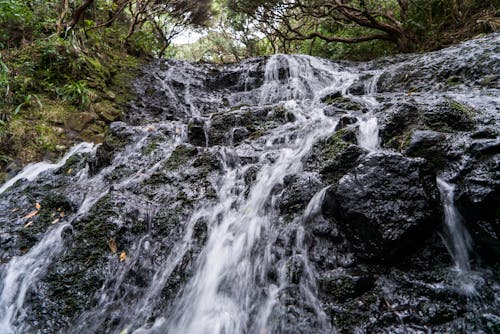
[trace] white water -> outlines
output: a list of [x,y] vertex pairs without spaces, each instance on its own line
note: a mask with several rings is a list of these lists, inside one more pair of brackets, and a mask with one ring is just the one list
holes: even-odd
[[35,179],[39,175],[44,172],[56,169],[62,167],[70,157],[76,154],[83,153],[87,153],[91,152],[94,148],[94,144],[85,142],[79,144],[75,146],[56,163],[42,162],[27,165],[23,170],[14,177],[10,179],[0,187],[0,195],[13,185],[19,180],[25,179],[31,181]]
[[54,227],[51,231],[47,232],[43,239],[25,255],[13,258],[7,265],[0,270],[0,276],[2,279],[0,298],[0,333],[5,334],[23,333],[25,330],[23,320],[26,315],[24,308],[24,303],[29,287],[40,277],[44,274],[51,262],[53,256],[59,253],[61,249],[62,241],[61,233],[69,224],[65,223]]
[[[360,72],[352,67],[345,69],[331,62],[311,57],[277,55],[269,59],[265,71],[265,82],[260,88],[252,87],[252,78],[244,77],[244,87],[254,91],[231,93],[230,89],[221,93],[200,94],[205,83],[204,68],[183,63],[169,68],[163,75],[164,85],[160,87],[186,117],[206,117],[205,132],[209,131],[210,117],[227,109],[203,109],[204,103],[221,96],[230,100],[228,107],[255,106],[255,99],[259,99],[259,110],[285,111],[294,115],[296,120],[267,129],[257,138],[248,139],[234,147],[218,147],[196,148],[218,155],[224,166],[222,171],[211,174],[210,180],[218,194],[217,199],[198,200],[190,217],[176,224],[181,231],[177,239],[155,239],[155,230],[151,229],[128,243],[126,262],[118,262],[116,255],[110,254],[106,266],[97,268],[107,275],[104,284],[96,292],[90,307],[65,328],[72,333],[122,332],[133,333],[239,334],[287,333],[287,316],[295,316],[315,333],[335,333],[329,314],[324,313],[318,297],[315,268],[309,261],[307,234],[303,228],[310,222],[321,218],[321,207],[326,188],[314,195],[304,212],[285,222],[277,204],[285,192],[281,188],[286,177],[302,171],[302,162],[315,142],[332,134],[338,120],[324,115],[323,95],[338,93],[366,107],[366,114],[344,110],[343,115],[358,117],[358,144],[370,152],[380,150],[378,135],[376,84],[381,72],[375,71],[364,96],[351,96],[346,93]],[[122,153],[117,153],[113,162],[93,177],[84,168],[74,179],[74,196],[70,199],[79,205],[75,214],[47,231],[36,246],[23,256],[12,258],[9,263],[0,265],[2,282],[0,300],[0,333],[23,333],[31,330],[23,321],[29,302],[27,297],[52,261],[64,251],[61,231],[75,219],[82,217],[106,194],[126,200],[124,211],[131,205],[139,209],[138,220],[151,218],[170,203],[159,202],[152,191],[141,191],[153,173],[162,170],[162,165],[176,147],[186,140],[186,123],[170,121],[127,127],[137,134]],[[459,233],[457,238],[445,236],[457,270],[464,273],[471,269],[468,254],[460,251],[467,247],[467,231]],[[444,183],[441,189],[447,224],[451,232],[463,225],[454,205],[453,185]],[[194,246],[201,237],[195,235],[194,227],[200,220],[208,226],[208,239],[205,244]],[[249,190],[244,177],[251,167],[258,169],[256,180]],[[108,177],[121,166],[130,167],[134,170],[110,181]],[[155,135],[157,148],[147,154],[142,153]],[[111,223],[127,228],[126,217],[119,217]],[[291,281],[290,272],[297,263],[301,270]],[[240,158],[249,156],[259,162],[240,162]],[[144,281],[136,285],[129,281],[138,278]],[[330,249],[328,256],[336,257],[336,250]],[[293,298],[293,305],[287,304],[286,298]],[[181,286],[171,288],[171,281]],[[139,265],[152,262],[151,267]],[[157,184],[160,189],[166,184]]]
[[460,273],[465,273],[470,271],[470,260],[469,255],[471,248],[471,238],[465,226],[462,218],[455,205],[455,185],[449,183],[439,176],[437,182],[443,205],[443,209],[445,216],[445,222],[446,232],[444,238],[445,243],[449,252],[453,259],[455,270]]
[[378,121],[374,113],[379,104],[373,95],[375,94],[378,81],[383,71],[377,71],[373,73],[373,77],[365,86],[366,94],[357,100],[361,102],[370,110],[366,114],[356,117],[358,118],[359,130],[357,138],[359,146],[370,152],[374,152],[380,150],[380,142]]
[[[228,333],[267,332],[268,318],[286,281],[282,275],[281,284],[264,286],[256,285],[259,277],[263,277],[270,260],[269,251],[271,244],[262,244],[264,236],[273,236],[273,226],[278,218],[278,214],[272,204],[276,195],[271,192],[275,186],[282,183],[285,176],[299,172],[302,167],[302,159],[309,151],[313,143],[333,132],[336,121],[324,115],[318,93],[330,90],[345,91],[355,79],[357,75],[341,69],[336,65],[312,57],[279,55],[271,58],[266,66],[265,79],[261,95],[261,104],[278,103],[295,115],[296,121],[273,132],[266,142],[266,151],[278,153],[275,163],[268,163],[263,153],[261,160],[263,165],[247,198],[243,195],[245,167],[233,164],[233,154],[228,148],[222,160],[226,162],[219,192],[219,202],[209,210],[203,209],[208,215],[209,225],[209,238],[200,258],[196,272],[179,298],[172,307],[172,312],[167,318],[157,321],[150,331],[160,328],[169,333]],[[289,139],[278,147],[273,146],[274,139],[284,137]],[[293,140],[286,136],[289,132],[298,130],[301,134]],[[319,320],[326,318],[318,309],[316,316]],[[290,72],[282,76],[278,75],[280,70]],[[144,327],[135,332],[140,333],[146,332]],[[256,314],[256,318],[248,318],[252,314]],[[324,320],[322,326],[328,326]]]

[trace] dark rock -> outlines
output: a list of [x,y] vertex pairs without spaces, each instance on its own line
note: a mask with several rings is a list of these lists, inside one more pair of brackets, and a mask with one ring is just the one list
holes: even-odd
[[88,157],[89,168],[90,175],[94,175],[103,168],[110,165],[113,159],[115,149],[109,142],[105,141],[97,148],[94,156]]
[[424,159],[406,158],[399,154],[377,153],[363,158],[359,165],[339,180],[338,184],[329,189],[323,207],[324,214],[336,224],[350,242],[360,258],[376,260],[389,260],[418,246],[436,227],[439,206],[438,195],[435,184],[435,177],[431,172],[429,164]]
[[202,119],[198,118],[194,118],[189,121],[188,126],[188,140],[192,145],[199,146],[206,146],[205,126],[205,122]]
[[414,130],[412,132],[410,141],[405,151],[405,154],[411,157],[420,157],[425,158],[434,165],[436,169],[440,169],[446,164],[446,153],[447,149],[446,136],[442,133],[429,130]]
[[401,150],[407,143],[409,135],[409,130],[418,123],[420,111],[414,103],[400,103],[394,105],[383,111],[382,115],[379,119],[380,127],[379,134],[383,145],[394,149]]
[[322,188],[322,184],[315,174],[307,173],[296,175],[286,176],[284,180],[284,189],[279,206],[280,212],[286,215],[290,215],[305,209],[305,208],[314,195]]
[[356,133],[351,129],[345,128],[335,132],[332,136],[325,140],[320,141],[314,145],[306,161],[306,165],[311,169],[319,172],[324,180],[328,183],[335,182],[350,169],[357,165],[357,159],[365,152],[355,144],[356,140]]
[[348,92],[353,95],[361,95],[365,94],[365,86],[364,82],[355,82],[354,84],[349,87]]
[[347,271],[348,272],[332,273],[324,273],[319,279],[319,291],[326,296],[326,299],[330,299],[336,302],[343,302],[348,299],[360,296],[373,288],[374,279],[370,274],[361,272]]
[[448,100],[448,101],[440,103],[433,108],[425,110],[423,114],[424,122],[430,128],[437,131],[464,131],[473,129],[474,125],[474,111],[469,107],[453,100]]
[[497,138],[499,134],[498,131],[492,128],[486,127],[482,127],[484,128],[479,128],[478,130],[473,133],[472,132],[471,138],[474,139],[493,139]]
[[126,123],[122,122],[118,121],[120,122],[114,122],[110,124],[110,130],[112,135],[120,139],[128,139],[134,135],[135,133],[133,129]]
[[479,154],[483,155],[500,154],[500,138],[496,139],[488,140],[476,140],[471,143],[469,150],[473,155],[477,155]]
[[483,256],[485,260],[493,262],[498,262],[500,258],[500,168],[500,155],[496,154],[479,160],[472,160],[467,167],[465,172],[458,182],[459,190],[456,202],[459,210],[464,217],[471,231],[472,235],[475,240],[476,248]]
[[234,145],[239,143],[250,136],[251,132],[247,129],[244,127],[238,127],[233,130],[233,143]]
[[354,124],[357,122],[357,118],[356,117],[348,116],[342,116],[339,121],[335,129],[335,131],[345,128],[350,125]]

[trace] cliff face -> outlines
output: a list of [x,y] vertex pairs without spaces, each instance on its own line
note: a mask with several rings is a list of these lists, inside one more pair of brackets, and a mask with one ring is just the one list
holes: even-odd
[[0,256],[0,323],[7,333],[35,332],[114,333],[338,333],[496,332],[500,325],[498,314],[500,159],[498,80],[500,35],[495,34],[434,53],[402,56],[366,63],[337,63],[309,56],[285,55],[253,59],[226,67],[170,61],[152,62],[135,82],[137,97],[131,101],[123,121],[111,123],[111,137],[102,145],[82,144],[71,151],[59,164],[28,166],[20,177],[0,188],[1,245]]

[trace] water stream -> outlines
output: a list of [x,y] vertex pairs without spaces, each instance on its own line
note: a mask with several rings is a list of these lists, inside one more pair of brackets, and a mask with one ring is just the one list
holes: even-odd
[[[102,164],[102,147],[86,143],[75,146],[59,162],[33,164],[0,187],[0,207],[5,224],[0,229],[0,242],[7,246],[0,256],[0,334],[46,333],[212,334],[335,333],[339,327],[355,332],[406,332],[407,314],[436,313],[438,333],[448,311],[437,311],[442,304],[426,296],[441,295],[444,283],[425,283],[399,293],[389,293],[422,278],[417,270],[402,274],[364,264],[358,266],[351,249],[335,225],[323,216],[325,198],[333,185],[321,173],[336,177],[328,168],[333,165],[340,170],[346,166],[336,165],[338,147],[324,149],[343,117],[348,119],[345,142],[338,144],[356,159],[394,153],[383,146],[383,112],[408,96],[405,91],[388,94],[376,91],[380,81],[403,67],[397,60],[385,69],[359,64],[341,64],[318,58],[299,55],[276,55],[225,67],[170,61],[150,65],[126,122],[112,123],[111,133],[122,141]],[[438,177],[437,182],[444,213],[444,241],[454,263],[454,270],[462,275],[475,271],[470,262],[471,238],[455,204],[455,186]],[[45,205],[45,194],[56,192],[72,203],[69,214],[52,224],[37,218],[26,227],[26,215],[37,201]],[[429,309],[415,311],[402,308],[416,299],[418,305],[432,305]],[[22,251],[15,247],[29,235],[31,246]],[[454,57],[454,52],[428,56],[429,60]],[[341,315],[347,313],[363,324],[351,325]],[[421,299],[416,293],[423,286],[433,291]],[[424,332],[421,319],[408,332]],[[77,255],[83,244],[91,250],[81,258]],[[356,84],[363,85],[363,93],[348,92]],[[358,184],[355,190],[362,194],[364,184]],[[398,210],[382,203],[383,210]],[[401,175],[387,175],[387,182]]]

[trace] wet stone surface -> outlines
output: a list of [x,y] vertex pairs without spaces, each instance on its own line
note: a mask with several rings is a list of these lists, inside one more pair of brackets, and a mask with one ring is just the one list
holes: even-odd
[[[0,189],[0,333],[19,333],[496,333],[500,327],[498,311],[500,263],[499,92],[497,83],[499,34],[494,34],[434,53],[387,58],[367,63],[341,63],[300,55],[280,55],[250,59],[227,67],[159,59],[146,66],[134,84],[137,96],[130,104],[122,122],[111,122],[109,134],[102,145],[73,151],[60,164],[27,166],[18,182]],[[467,253],[467,268],[457,266],[456,242],[448,224],[451,211],[452,221],[468,228],[473,246]],[[452,201],[446,202],[436,176],[441,177],[452,191]]]

